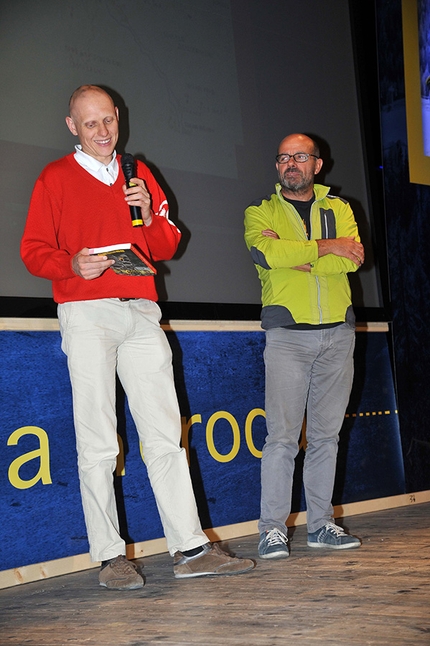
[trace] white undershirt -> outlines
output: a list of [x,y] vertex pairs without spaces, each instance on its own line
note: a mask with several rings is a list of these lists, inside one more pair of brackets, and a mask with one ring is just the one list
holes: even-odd
[[116,158],[116,151],[114,151],[111,162],[106,166],[104,163],[97,160],[93,157],[82,151],[82,147],[79,144],[75,146],[75,152],[74,157],[78,164],[93,176],[105,184],[112,186],[118,177],[119,169],[118,162]]

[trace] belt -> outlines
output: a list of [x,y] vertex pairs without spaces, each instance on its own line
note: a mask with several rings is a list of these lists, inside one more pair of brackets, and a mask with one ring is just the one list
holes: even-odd
[[133,298],[134,297],[130,298],[119,298],[118,300],[122,301],[120,302],[125,302],[133,300],[140,300],[137,298]]

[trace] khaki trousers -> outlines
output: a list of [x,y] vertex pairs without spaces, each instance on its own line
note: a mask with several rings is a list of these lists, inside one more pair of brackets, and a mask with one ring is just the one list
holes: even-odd
[[72,389],[81,494],[92,561],[106,560],[125,553],[125,543],[120,536],[113,480],[118,450],[115,393],[116,371],[124,389],[141,443],[149,478],[154,494],[170,553],[194,548],[208,542],[199,521],[185,450],[180,447],[181,429],[180,415],[173,377],[171,349],[159,324],[161,314],[157,303],[145,299],[131,300],[123,302],[117,298],[59,304],[58,310],[63,350],[67,356]]

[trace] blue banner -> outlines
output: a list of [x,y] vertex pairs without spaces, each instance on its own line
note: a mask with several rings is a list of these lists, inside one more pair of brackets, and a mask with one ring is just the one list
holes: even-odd
[[[23,332],[1,331],[0,338],[1,429],[0,472],[2,533],[0,564],[2,570],[89,552],[80,500],[76,461],[71,392],[65,356],[60,349],[59,332]],[[183,423],[183,445],[187,450],[194,487],[203,527],[208,528],[254,520],[259,517],[260,459],[265,433],[264,398],[263,332],[190,332],[167,332],[173,350],[175,376]],[[341,435],[334,503],[338,504],[405,493],[404,478],[394,389],[386,333],[357,333],[356,365],[354,386]],[[117,405],[120,452],[115,480],[122,534],[128,543],[139,542],[164,536],[140,451],[137,434],[122,390],[118,385]],[[298,457],[293,512],[305,509],[300,477],[301,450]]]

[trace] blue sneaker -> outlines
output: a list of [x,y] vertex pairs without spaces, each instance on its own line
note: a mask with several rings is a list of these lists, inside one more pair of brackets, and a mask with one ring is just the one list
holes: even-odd
[[315,548],[348,549],[361,547],[361,540],[345,532],[342,528],[331,522],[329,522],[316,531],[308,534],[307,546]]
[[263,532],[260,536],[260,541],[258,547],[258,554],[261,559],[274,559],[285,558],[289,556],[289,550],[287,545],[288,537],[275,527],[271,530]]

